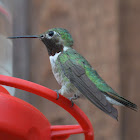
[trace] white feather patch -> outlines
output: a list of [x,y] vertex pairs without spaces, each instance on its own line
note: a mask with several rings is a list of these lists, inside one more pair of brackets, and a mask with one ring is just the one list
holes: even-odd
[[105,95],[106,99],[112,104],[122,106],[124,105],[120,103],[109,97]]
[[61,53],[62,52],[57,53],[53,56],[48,57],[50,58],[50,62],[52,66],[52,69],[55,65],[55,63],[58,57]]

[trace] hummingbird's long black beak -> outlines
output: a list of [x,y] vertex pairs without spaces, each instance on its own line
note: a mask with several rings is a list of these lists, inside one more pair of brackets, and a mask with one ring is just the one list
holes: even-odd
[[40,36],[36,35],[26,35],[24,36],[19,36],[7,37],[8,39],[12,39],[25,38],[40,38]]

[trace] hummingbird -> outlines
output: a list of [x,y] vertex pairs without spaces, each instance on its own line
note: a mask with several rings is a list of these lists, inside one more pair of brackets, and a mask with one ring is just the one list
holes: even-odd
[[70,98],[71,101],[75,100],[80,97],[80,94],[82,94],[92,103],[97,107],[110,116],[115,119],[118,120],[118,111],[113,105],[125,106],[133,110],[137,111],[137,105],[129,101],[120,95],[111,88],[99,75],[95,69],[91,66],[87,60],[74,49],[73,48],[74,41],[71,35],[66,29],[60,28],[52,28],[54,29],[50,29],[42,34],[38,35],[16,36],[12,37],[8,37],[9,39],[24,38],[39,38],[45,45],[47,49],[52,69],[54,76],[57,81],[61,86],[61,87],[62,88],[57,91],[57,99],[59,98],[59,94],[63,95],[64,94],[73,94],[73,97]]

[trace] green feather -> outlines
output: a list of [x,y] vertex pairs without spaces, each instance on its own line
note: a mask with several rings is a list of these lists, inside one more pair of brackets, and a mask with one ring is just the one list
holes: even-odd
[[113,94],[118,95],[110,86],[108,86],[106,82],[100,77],[96,71],[97,70],[94,70],[85,58],[79,54],[73,49],[68,49],[68,50],[60,54],[59,57],[60,62],[63,64],[69,59],[75,63],[76,63],[80,65],[85,69],[86,73],[86,74],[91,81],[97,86],[97,88],[104,92],[109,92]]

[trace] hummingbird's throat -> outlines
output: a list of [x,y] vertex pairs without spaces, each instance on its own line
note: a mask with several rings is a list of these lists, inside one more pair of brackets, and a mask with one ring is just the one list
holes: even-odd
[[58,44],[52,40],[51,39],[43,38],[41,39],[43,43],[44,43],[47,48],[49,56],[53,56],[57,53],[62,52],[64,47],[62,44]]

